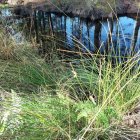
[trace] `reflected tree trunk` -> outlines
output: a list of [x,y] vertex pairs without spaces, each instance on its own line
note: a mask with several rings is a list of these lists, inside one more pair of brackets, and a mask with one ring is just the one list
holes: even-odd
[[96,21],[98,22],[95,24],[94,38],[94,45],[95,51],[93,52],[97,53],[99,51],[100,47],[100,43],[101,33],[101,29],[102,25],[101,25],[100,21]]
[[43,29],[42,31],[42,23],[41,25],[42,19],[42,11],[38,11],[38,25],[40,29],[40,30],[42,34]]
[[53,28],[53,23],[52,18],[50,13],[48,16],[49,27],[50,29],[50,35],[52,35],[53,37],[54,33]]
[[56,14],[55,17],[56,29],[58,29],[59,28],[58,23],[58,18]]
[[72,37],[74,33],[74,19],[72,19]]
[[43,28],[43,32],[45,32],[46,25],[45,20],[45,12],[42,11],[42,18]]
[[116,39],[114,47],[115,56],[116,55],[120,54],[120,40],[119,27],[119,21],[117,21],[116,24]]
[[65,44],[66,48],[67,46],[67,35],[66,26],[66,22],[67,18],[68,17],[64,16],[64,22],[63,20],[64,24],[63,22],[64,26],[63,29],[64,27],[63,31],[64,30]]
[[131,48],[131,55],[134,55],[134,53],[136,46],[138,35],[140,27],[140,21],[137,21],[134,32],[133,41]]
[[36,10],[34,10],[34,24],[35,28],[36,38],[37,43],[39,43],[38,28],[38,22]]
[[67,35],[66,30],[66,22],[67,18],[68,17],[64,16],[64,25],[65,37],[66,39],[66,33]]
[[61,30],[63,30],[63,18],[62,16],[60,22]]
[[82,41],[82,37],[83,25],[82,21],[80,19],[80,22],[79,27],[80,25],[79,30],[79,39],[81,43]]
[[90,52],[91,50],[90,37],[89,24],[87,20],[86,26],[87,24],[87,29],[88,41],[88,46]]
[[77,37],[79,41],[80,39],[80,27],[81,21],[80,23],[80,18],[78,18],[78,22],[77,29]]
[[111,47],[113,47],[112,35],[113,29],[113,20],[111,19],[109,19],[107,20],[108,24],[109,31],[107,41],[105,48],[105,53],[108,54],[111,52]]

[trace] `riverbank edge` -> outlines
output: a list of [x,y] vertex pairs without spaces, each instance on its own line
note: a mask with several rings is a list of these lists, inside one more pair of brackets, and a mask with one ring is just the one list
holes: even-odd
[[94,5],[89,8],[85,7],[80,7],[82,6],[76,7],[77,6],[70,4],[72,5],[64,4],[59,5],[52,3],[43,2],[33,3],[35,2],[25,4],[17,5],[9,5],[9,6],[14,8],[13,12],[18,15],[22,17],[26,16],[30,16],[33,12],[35,10],[41,10],[45,12],[54,13],[65,14],[63,15],[70,16],[74,16],[72,17],[78,16],[81,18],[89,19],[92,20],[96,20],[100,19],[117,17],[117,15],[140,15],[139,11],[139,7],[137,6],[135,2],[129,1],[125,2],[127,1],[121,2],[123,1],[119,0],[118,1],[115,7],[113,7],[108,3],[106,3],[106,5],[104,7],[108,7],[109,10],[104,10],[107,8],[103,8],[103,4],[102,6],[101,4],[100,8]]

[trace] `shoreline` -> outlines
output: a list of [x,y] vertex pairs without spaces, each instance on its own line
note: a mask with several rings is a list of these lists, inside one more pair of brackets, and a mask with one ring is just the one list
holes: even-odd
[[[66,15],[75,17],[76,16],[81,17],[79,18],[89,19],[93,21],[96,20],[107,18],[112,18],[118,15],[136,15],[140,15],[139,10],[139,9],[136,5],[136,3],[132,2],[126,2],[127,1],[128,0],[124,0],[125,2],[122,2],[121,0],[118,0],[116,7],[111,7],[111,4],[110,7],[106,7],[110,5],[107,4],[107,2],[105,6],[101,5],[100,7],[96,7],[96,5],[94,5],[89,8],[85,6],[86,7],[78,6],[80,7],[76,7],[77,5],[72,4],[74,5],[63,4],[58,6],[52,3],[45,2],[39,3],[33,3],[35,2],[25,4],[17,5],[8,5],[11,6],[14,8],[13,12],[17,15],[21,16],[22,17],[32,14],[34,10],[40,10],[46,12],[53,13],[57,13]],[[106,10],[106,8],[110,8],[109,9],[110,10]]]

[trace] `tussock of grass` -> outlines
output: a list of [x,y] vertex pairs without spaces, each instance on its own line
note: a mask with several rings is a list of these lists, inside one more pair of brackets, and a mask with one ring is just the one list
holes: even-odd
[[[8,39],[6,38],[10,35],[7,33],[5,32],[7,31],[5,31],[1,29],[1,30],[0,31],[0,50],[1,54],[0,52],[0,58],[3,59],[9,59],[10,57],[10,59],[14,57],[14,53],[15,47],[16,46],[12,40],[13,39],[9,38]],[[0,28],[2,28],[2,26],[0,26]]]
[[[11,49],[12,55],[7,56],[5,52],[1,55],[0,64],[1,64],[0,71],[0,86],[7,91],[12,89],[12,94],[14,90],[21,94],[13,94],[17,97],[20,97],[21,101],[20,106],[17,106],[17,109],[20,109],[17,120],[20,122],[18,127],[14,124],[11,129],[8,128],[10,120],[5,123],[1,122],[0,127],[4,130],[1,134],[1,139],[17,139],[24,140],[29,139],[33,140],[36,139],[40,140],[51,139],[88,139],[86,140],[95,139],[131,139],[138,136],[139,132],[135,129],[131,129],[123,124],[122,120],[124,115],[132,108],[136,105],[140,98],[140,88],[139,84],[140,80],[139,77],[140,75],[139,66],[136,67],[138,60],[131,59],[123,64],[116,64],[115,68],[109,58],[106,62],[106,60],[102,58],[93,57],[89,59],[82,57],[78,60],[72,60],[68,67],[54,59],[52,64],[46,63],[44,59],[40,58],[37,54],[36,49],[31,48],[30,45],[25,44],[19,49],[13,45],[14,49]],[[8,116],[11,120],[15,120],[11,112]],[[13,42],[7,44],[6,40],[6,47],[9,48]],[[4,104],[8,106],[15,106],[12,104]],[[52,54],[56,59],[57,54]],[[78,65],[73,65],[73,63],[78,62]],[[0,37],[4,37],[2,33]],[[3,45],[1,45],[1,49],[3,49]]]

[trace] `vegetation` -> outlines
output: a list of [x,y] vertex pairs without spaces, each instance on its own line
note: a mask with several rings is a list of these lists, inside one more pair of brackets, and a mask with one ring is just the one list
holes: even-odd
[[[124,118],[133,112],[135,108],[140,102],[140,64],[139,66],[140,58],[135,55],[127,58],[126,62],[118,62],[118,56],[94,54],[94,55],[89,52],[87,56],[82,53],[77,53],[78,58],[71,57],[66,59],[62,55],[60,58],[60,53],[55,47],[57,39],[51,44],[50,42],[52,48],[48,51],[45,57],[38,54],[39,49],[37,43],[34,38],[29,41],[24,41],[24,43],[17,43],[3,25],[0,25],[0,140],[95,140],[126,140],[139,139],[140,135],[139,126],[134,122],[126,123]],[[96,1],[97,7],[100,1]],[[112,63],[112,59],[114,60],[115,64]],[[49,37],[53,40],[53,36]]]
[[[17,44],[10,37],[5,36],[5,31],[1,30],[0,38],[1,42],[0,47],[1,52],[0,57],[0,65],[1,63],[0,72],[1,97],[2,99],[1,104],[2,108],[0,117],[1,117],[0,131],[1,139],[15,139],[24,140],[29,139],[31,140],[59,139],[121,139],[124,137],[127,139],[131,139],[137,137],[140,131],[131,128],[123,123],[123,116],[127,113],[139,102],[140,95],[139,78],[140,73],[139,70],[139,66],[135,66],[139,60],[135,60],[131,58],[124,64],[118,64],[114,67],[113,67],[109,57],[107,62],[104,57],[100,58],[95,57],[85,58],[81,55],[81,60],[70,60],[69,67],[60,60],[58,58],[57,53],[52,54],[54,59],[53,62],[46,63],[44,59],[37,55],[37,48],[32,48],[30,44],[26,43],[21,46]],[[77,65],[73,65],[74,62],[79,64]],[[132,68],[136,67],[136,69]]]

